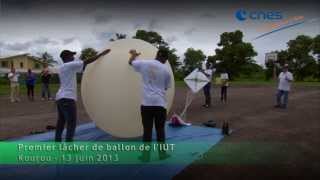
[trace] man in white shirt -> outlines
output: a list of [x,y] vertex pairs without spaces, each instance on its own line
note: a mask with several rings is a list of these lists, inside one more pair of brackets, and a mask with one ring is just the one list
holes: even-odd
[[66,141],[68,142],[73,141],[73,137],[75,132],[77,116],[76,99],[77,101],[77,85],[76,74],[83,71],[86,65],[91,63],[95,61],[100,57],[105,55],[111,51],[108,49],[94,57],[85,61],[78,60],[74,60],[74,55],[77,53],[67,50],[63,50],[60,55],[61,59],[62,59],[63,63],[58,69],[58,73],[60,81],[60,87],[56,95],[56,101],[58,113],[58,117],[56,129],[55,140],[57,142],[62,142],[62,134],[65,124],[67,124]]
[[202,106],[207,108],[211,107],[211,83],[213,74],[215,71],[215,69],[212,69],[211,64],[212,63],[206,63],[206,69],[203,71],[202,72],[206,75],[209,80],[209,82],[204,86],[203,90],[205,98],[205,104]]
[[[158,143],[165,143],[165,124],[167,112],[166,108],[167,104],[166,95],[166,91],[171,85],[171,76],[168,68],[165,64],[168,58],[168,52],[165,50],[160,48],[155,59],[146,60],[136,59],[141,54],[136,52],[136,50],[132,50],[129,52],[131,56],[130,55],[129,63],[135,70],[141,74],[142,78],[143,86],[141,108],[141,112],[143,128],[144,129],[143,136],[143,142],[151,142],[152,138],[152,133],[153,123],[155,123],[157,138]],[[160,159],[165,159],[169,156],[163,151],[159,151],[159,155]],[[149,161],[150,157],[150,153],[145,153],[142,158],[143,161]]]
[[12,103],[14,102],[18,102],[20,101],[19,94],[19,76],[20,76],[16,71],[14,67],[12,67],[10,73],[8,73],[8,77],[10,82],[10,99]]
[[279,75],[278,80],[278,84],[277,101],[277,105],[274,106],[277,108],[281,108],[286,109],[287,107],[288,99],[288,95],[290,90],[291,82],[293,81],[293,77],[292,73],[288,71],[288,64],[285,64],[283,68],[283,70]]

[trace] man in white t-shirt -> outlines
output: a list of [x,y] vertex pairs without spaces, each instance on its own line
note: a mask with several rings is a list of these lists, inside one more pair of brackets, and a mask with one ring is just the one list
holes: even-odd
[[215,69],[211,67],[211,63],[206,63],[206,69],[202,71],[207,77],[209,80],[209,82],[204,86],[203,90],[205,98],[205,104],[202,106],[207,108],[211,107],[211,83],[213,74],[215,71]]
[[76,99],[77,101],[77,76],[76,78],[77,73],[82,72],[86,65],[91,63],[95,61],[100,57],[105,55],[111,51],[108,49],[94,57],[85,61],[78,60],[74,60],[74,55],[77,53],[67,50],[63,50],[60,55],[63,62],[63,64],[58,67],[58,73],[60,81],[60,87],[56,95],[56,101],[58,113],[58,117],[56,129],[55,140],[57,142],[62,142],[62,134],[65,124],[67,124],[66,141],[68,142],[73,141],[73,137],[75,132],[77,116]]
[[285,64],[283,68],[283,70],[279,75],[278,80],[278,84],[277,101],[277,105],[274,106],[277,108],[281,108],[286,109],[287,107],[289,91],[290,91],[291,82],[293,81],[293,77],[292,73],[288,71],[288,64]]
[[14,67],[12,67],[10,73],[8,73],[8,77],[10,82],[10,98],[11,102],[18,102],[20,101],[19,94],[19,78],[20,74],[17,73]]
[[[167,65],[165,65],[168,58],[168,51],[160,48],[155,59],[146,60],[136,59],[141,54],[136,52],[136,50],[132,50],[129,52],[131,56],[130,55],[129,63],[137,72],[141,74],[142,78],[143,88],[142,95],[141,110],[142,122],[144,131],[143,134],[143,142],[151,142],[152,136],[153,123],[155,123],[157,138],[158,143],[165,143],[165,124],[167,112],[166,108],[167,106],[166,93],[167,89],[171,87],[171,77],[170,72]],[[160,150],[159,155],[160,159],[165,159],[169,157],[164,151]],[[142,158],[143,161],[150,161],[150,153],[145,153]]]

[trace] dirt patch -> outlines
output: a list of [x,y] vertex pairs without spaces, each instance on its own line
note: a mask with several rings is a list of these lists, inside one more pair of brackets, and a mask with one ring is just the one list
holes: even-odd
[[[203,108],[204,99],[201,92],[198,94],[190,107],[187,115],[187,119],[194,124],[200,124],[209,120],[215,120],[220,127],[223,121],[229,121],[232,129],[234,130],[231,136],[224,138],[223,141],[209,151],[206,160],[213,160],[208,164],[194,163],[177,175],[174,179],[318,179],[320,170],[320,87],[304,87],[302,86],[294,87],[289,96],[289,106],[287,110],[275,109],[273,107],[275,100],[275,87],[259,85],[261,86],[235,86],[228,89],[229,99],[227,104],[220,104],[219,97],[220,90],[217,88],[213,88],[213,106],[209,109]],[[54,101],[41,101],[38,99],[34,102],[28,102],[24,96],[21,103],[10,103],[7,97],[0,97],[0,140],[27,135],[33,131],[45,131],[46,125],[55,125],[56,121],[56,113]],[[184,87],[177,87],[176,94],[172,110],[170,114],[174,112],[181,112],[185,102],[185,95],[188,90]],[[78,103],[78,124],[92,121],[86,113],[80,100]],[[274,148],[269,148],[269,151],[264,152],[264,148],[261,144],[268,146],[268,144],[275,145]],[[215,149],[223,148],[227,144],[231,144],[230,148],[223,149],[223,150],[215,153]],[[224,157],[227,159],[223,161],[218,161],[215,156]],[[254,143],[256,146],[243,146],[248,143]],[[227,157],[242,157],[240,158],[229,158]]]

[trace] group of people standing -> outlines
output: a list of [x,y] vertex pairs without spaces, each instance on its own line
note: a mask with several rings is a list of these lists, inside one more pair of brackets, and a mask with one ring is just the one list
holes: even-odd
[[[209,80],[209,82],[204,86],[203,90],[205,98],[205,104],[202,106],[206,108],[207,108],[211,107],[212,103],[211,102],[211,95],[212,79],[216,70],[216,69],[212,67],[211,63],[206,63],[206,67],[203,71],[203,69],[199,70],[206,75]],[[227,103],[227,89],[229,85],[229,76],[226,70],[223,69],[221,72],[220,77],[220,84],[221,88],[220,99],[222,103]]]
[[[20,100],[20,73],[16,72],[16,70],[13,66],[8,74],[8,78],[10,82],[10,101],[13,102],[19,102]],[[42,100],[52,100],[49,86],[51,77],[51,75],[48,68],[46,67],[45,67],[40,74],[41,82],[41,96]],[[32,72],[33,71],[29,68],[25,77],[25,83],[27,90],[27,96],[30,101],[34,101],[34,92],[36,81],[36,74]]]
[[[165,96],[166,92],[171,86],[170,72],[165,64],[168,59],[168,52],[160,49],[154,59],[146,60],[142,60],[138,57],[142,54],[132,48],[129,53],[129,59],[128,63],[135,71],[141,75],[142,79],[142,96],[140,109],[141,113],[143,129],[143,142],[148,143],[152,141],[152,133],[153,125],[155,124],[157,139],[158,143],[164,143],[166,138],[165,133],[165,122],[167,119],[167,101]],[[60,87],[56,95],[57,113],[58,118],[57,123],[55,137],[56,142],[62,142],[62,133],[65,126],[67,127],[66,138],[67,143],[73,141],[76,126],[77,116],[77,108],[76,104],[77,98],[77,87],[76,74],[83,71],[87,65],[97,60],[111,51],[110,49],[106,49],[96,56],[85,61],[75,60],[75,56],[76,52],[65,50],[61,52],[60,56],[63,62],[58,69],[58,74],[60,82]],[[293,76],[288,70],[288,65],[284,65],[283,71],[279,76],[279,83],[277,97],[277,108],[287,108],[288,96],[290,88],[290,82],[293,81]],[[204,107],[211,107],[211,83],[215,70],[208,62],[205,70],[201,70],[211,81],[204,87],[205,103]],[[11,102],[19,101],[18,95],[19,93],[19,75],[13,67],[8,75],[11,83]],[[221,85],[221,103],[227,103],[227,91],[229,84],[229,75],[224,69],[220,75]],[[48,70],[44,69],[41,74],[42,88],[42,99],[47,94],[50,100],[49,82],[51,77]],[[26,79],[26,84],[28,88],[28,96],[33,99],[34,91],[35,75],[29,69]],[[171,157],[163,151],[159,151],[159,159],[165,159]],[[144,153],[140,160],[146,161],[150,161],[150,153]]]
[[[273,107],[277,108],[286,109],[287,107],[288,102],[288,98],[290,90],[291,83],[293,80],[293,76],[291,72],[289,72],[289,66],[288,64],[284,64],[284,65],[281,72],[278,77],[278,85],[276,97],[276,105]],[[205,85],[203,89],[204,94],[205,98],[205,104],[202,106],[208,108],[211,106],[211,89],[212,83],[211,85],[212,78],[216,70],[215,68],[212,68],[210,63],[205,64],[207,65],[205,70],[201,70],[207,77],[210,81],[210,82]],[[229,76],[226,70],[222,70],[220,76],[221,93],[220,99],[222,103],[227,103],[227,90],[229,86]]]

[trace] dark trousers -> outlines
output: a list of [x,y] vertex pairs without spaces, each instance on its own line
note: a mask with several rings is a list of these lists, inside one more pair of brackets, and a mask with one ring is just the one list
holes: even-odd
[[162,107],[158,106],[141,106],[141,112],[143,128],[144,132],[143,133],[143,141],[146,142],[151,142],[152,140],[152,134],[153,124],[155,124],[155,126],[157,137],[157,141],[160,142],[165,142],[165,128],[166,114],[166,109]]
[[62,135],[65,124],[67,124],[66,141],[69,142],[73,141],[74,134],[75,132],[77,115],[77,111],[76,104],[75,100],[71,99],[66,99],[64,98],[57,101],[58,118],[56,128],[55,141],[57,142],[61,142],[62,140]]
[[[277,105],[282,106],[284,108],[286,108],[288,103],[288,99],[289,91],[279,90],[278,89],[277,96]],[[282,98],[283,96],[283,100]]]
[[33,100],[34,94],[34,85],[28,85],[27,83],[27,92],[28,98],[32,98]]
[[211,103],[211,83],[207,83],[204,87],[203,90],[205,98],[205,105],[209,105],[210,107]]
[[51,98],[50,90],[49,87],[49,83],[42,83],[42,90],[41,88],[42,94],[42,98],[45,98],[47,94],[48,99]]
[[222,101],[226,102],[227,100],[227,86],[222,86],[221,89],[221,101]]

